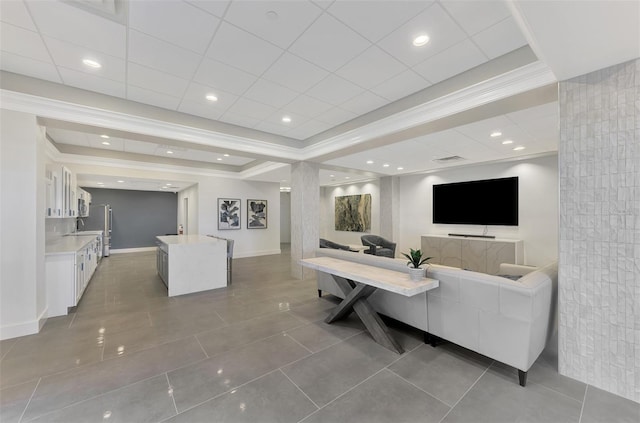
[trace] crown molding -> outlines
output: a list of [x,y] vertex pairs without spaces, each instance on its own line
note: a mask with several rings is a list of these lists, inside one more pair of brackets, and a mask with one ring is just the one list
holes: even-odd
[[557,82],[555,75],[544,63],[538,61],[467,87],[444,96],[344,133],[313,144],[304,149],[304,161],[376,138],[398,132],[481,106]]
[[260,140],[244,137],[168,122],[106,110],[33,95],[5,89],[0,89],[0,101],[2,108],[35,115],[42,117],[135,133],[184,141],[204,145],[261,155],[295,161],[301,160],[301,153],[300,149]]

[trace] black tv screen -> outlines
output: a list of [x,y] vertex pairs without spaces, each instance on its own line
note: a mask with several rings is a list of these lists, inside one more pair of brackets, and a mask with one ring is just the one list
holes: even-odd
[[505,178],[433,185],[433,223],[448,224],[503,225],[508,226],[518,226],[518,177]]

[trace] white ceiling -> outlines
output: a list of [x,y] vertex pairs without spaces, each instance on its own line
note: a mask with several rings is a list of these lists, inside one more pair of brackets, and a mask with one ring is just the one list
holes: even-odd
[[[528,44],[540,61],[560,79],[576,76],[640,56],[640,9],[637,1],[597,0],[585,2],[512,0],[313,0],[211,0],[189,1],[167,0],[69,0],[65,1],[1,0],[0,69],[22,75],[111,96],[167,110],[226,123],[253,130],[250,138],[270,145],[269,137],[304,147],[348,132],[383,116],[378,108],[403,114],[418,104],[406,102],[426,92],[448,95],[444,87],[474,71],[504,66],[504,55]],[[557,150],[557,102],[539,102],[533,107],[519,107],[517,112],[507,110],[478,121],[379,143],[363,142],[358,151],[348,150],[320,160],[322,186],[442,168],[549,153]],[[107,156],[112,152],[145,155],[151,162],[172,159],[228,166],[230,176],[289,184],[289,165],[273,165],[281,161],[276,150],[267,159],[239,144],[235,152],[212,138],[208,149],[186,138],[176,140],[182,147],[151,137],[128,136],[121,131],[104,147],[97,131],[74,130],[62,127],[47,127],[48,135],[59,145],[84,148],[74,157]],[[167,180],[113,176],[108,177],[86,173],[81,176],[88,186],[101,182],[131,189],[160,189]],[[424,47],[413,47],[411,39],[425,30],[432,40]],[[466,160],[442,164],[432,159],[456,155]],[[101,69],[91,69],[82,64],[84,57],[100,61]],[[258,156],[273,163],[261,163],[266,171],[241,172],[248,167],[261,165]],[[219,100],[212,103],[203,97],[214,93]],[[504,133],[500,138],[488,137],[496,129]],[[291,116],[291,123],[281,122],[284,115]],[[501,144],[506,138],[515,141],[510,145]],[[525,150],[512,150],[520,144]]]

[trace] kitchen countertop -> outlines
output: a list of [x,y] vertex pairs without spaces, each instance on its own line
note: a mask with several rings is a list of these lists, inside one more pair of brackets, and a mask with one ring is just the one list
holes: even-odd
[[181,245],[204,244],[213,244],[223,242],[227,242],[220,239],[215,238],[201,235],[171,235],[167,236],[159,236],[155,237],[160,241],[168,245]]
[[88,231],[79,231],[67,234],[64,236],[77,236],[96,235],[103,235],[103,231],[101,230],[90,230]]
[[45,248],[45,255],[54,255],[74,253],[81,249],[94,240],[95,240],[95,235],[91,235],[68,236],[63,236],[51,243],[46,243]]

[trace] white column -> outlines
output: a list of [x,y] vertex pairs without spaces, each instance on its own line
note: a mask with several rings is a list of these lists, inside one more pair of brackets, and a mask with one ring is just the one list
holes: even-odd
[[559,144],[560,220],[559,271],[559,373],[636,401],[640,401],[640,300],[640,108],[638,101],[640,90],[640,58],[562,82],[559,86],[560,136]]
[[302,162],[292,164],[291,173],[291,267],[292,276],[298,279],[312,276],[315,271],[302,267],[298,261],[303,258],[313,257],[315,251],[318,247],[319,239],[319,211],[320,203],[319,198],[320,194],[319,181],[319,167],[318,163]]
[[386,239],[398,242],[399,230],[399,184],[398,177],[394,176],[388,176],[380,178],[380,235]]

